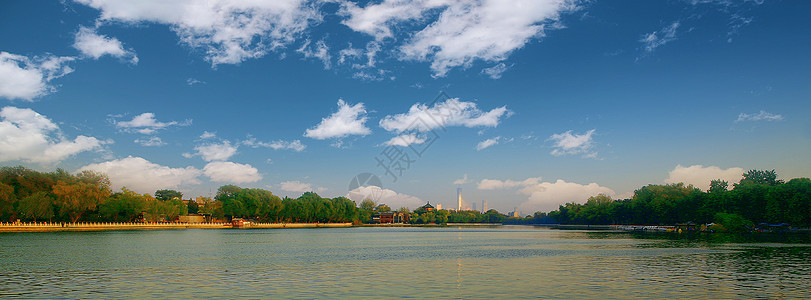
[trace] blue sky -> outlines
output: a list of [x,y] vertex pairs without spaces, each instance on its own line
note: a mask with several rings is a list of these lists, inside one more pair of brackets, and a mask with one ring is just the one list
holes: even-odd
[[[704,188],[716,177],[736,183],[747,169],[775,169],[784,180],[811,175],[811,98],[811,40],[808,1],[349,1],[189,2],[79,0],[46,2],[2,1],[0,11],[0,166],[21,165],[46,172],[59,167],[72,171],[91,169],[108,173],[116,189],[124,186],[145,194],[164,188],[181,190],[187,196],[209,195],[225,184],[268,189],[279,195],[295,197],[311,189],[324,196],[372,197],[395,208],[421,206],[425,201],[455,208],[456,187],[462,186],[465,201],[507,212],[517,209],[524,214],[551,210],[566,202],[582,202],[598,192],[622,199],[643,185],[683,182]],[[349,192],[350,179],[363,172],[379,176],[383,188],[364,187]]]

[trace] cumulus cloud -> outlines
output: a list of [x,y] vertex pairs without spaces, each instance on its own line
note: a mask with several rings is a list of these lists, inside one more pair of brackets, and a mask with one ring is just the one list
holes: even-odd
[[379,204],[385,204],[394,210],[404,207],[406,207],[413,210],[425,204],[426,202],[417,197],[405,194],[398,193],[395,191],[375,186],[362,186],[348,192],[346,197],[354,201],[358,204],[365,199],[369,199]]
[[596,152],[591,151],[593,144],[593,140],[592,136],[596,130],[592,129],[581,135],[573,134],[571,130],[558,134],[554,134],[547,140],[555,142],[553,151],[549,153],[555,156],[579,154],[584,154],[584,157],[589,157],[591,158],[596,157]]
[[416,133],[412,133],[408,134],[405,134],[394,137],[383,144],[389,146],[399,146],[406,147],[412,144],[421,144],[426,143],[427,137],[420,135]]
[[243,141],[242,144],[253,148],[263,147],[272,149],[277,150],[292,150],[298,152],[300,152],[306,149],[306,145],[302,144],[300,140],[296,140],[290,141],[279,140],[268,142],[264,142],[258,141],[254,138],[250,138],[250,139]]
[[403,45],[399,49],[404,59],[430,61],[435,76],[442,77],[452,68],[461,66],[468,67],[475,59],[494,62],[504,60],[513,51],[521,48],[531,39],[545,36],[546,29],[556,27],[561,13],[575,9],[572,1],[551,0],[545,1],[537,0],[515,1],[507,2],[495,0],[487,1],[418,1],[414,3],[395,1],[384,2],[397,9],[384,10],[369,4],[364,11],[346,9],[352,17],[346,23],[351,28],[378,36],[388,36],[389,27],[385,25],[418,19],[425,13],[442,5],[443,8],[436,21],[417,32]]
[[191,124],[191,120],[187,120],[183,122],[172,121],[168,122],[161,122],[156,119],[154,113],[147,112],[136,116],[130,121],[121,121],[115,122],[116,127],[129,132],[136,132],[144,134],[152,134],[162,129],[172,126],[187,126]]
[[0,97],[4,97],[12,100],[19,99],[31,101],[35,98],[51,93],[56,89],[48,83],[52,80],[66,75],[74,71],[66,64],[76,59],[72,57],[59,57],[51,55],[41,57],[29,58],[25,56],[17,55],[6,52],[0,52]]
[[106,54],[120,59],[130,60],[128,61],[133,64],[138,64],[138,58],[132,49],[124,49],[124,48],[121,42],[116,38],[111,38],[97,33],[95,29],[86,27],[81,27],[75,36],[75,40],[73,47],[80,51],[83,56],[98,59]]
[[183,168],[173,168],[153,163],[143,158],[129,156],[125,158],[84,166],[80,170],[91,170],[107,174],[111,181],[113,190],[118,190],[122,187],[126,187],[131,190],[141,193],[153,193],[157,190],[162,189],[173,189],[185,184],[200,184],[198,177],[203,173],[198,169],[190,166]]
[[81,3],[101,11],[100,21],[118,21],[128,23],[152,22],[169,25],[178,36],[181,42],[191,47],[203,50],[206,54],[206,59],[214,66],[221,64],[236,64],[251,58],[261,57],[278,48],[282,48],[292,43],[312,25],[321,21],[322,17],[317,5],[305,0],[245,1],[214,0],[210,1],[127,1],[103,0],[76,0]]
[[522,181],[484,179],[478,184],[478,189],[489,190],[520,188],[517,193],[529,196],[527,200],[518,206],[518,210],[526,212],[534,212],[538,211],[547,212],[557,209],[559,205],[570,202],[579,203],[585,203],[590,197],[601,193],[613,197],[617,194],[612,189],[601,186],[596,183],[590,183],[585,185],[572,182],[568,182],[560,179],[554,182],[543,182],[540,177],[526,179]]
[[686,184],[690,184],[697,188],[704,190],[709,190],[711,180],[719,179],[724,180],[731,184],[739,182],[745,170],[739,167],[733,167],[726,169],[721,169],[720,167],[714,166],[693,165],[688,167],[677,165],[674,169],[669,172],[669,177],[663,181],[666,183],[678,183],[682,182]]
[[409,131],[413,130],[423,132],[442,127],[459,126],[464,126],[469,128],[482,126],[487,127],[497,127],[502,117],[508,116],[512,113],[504,106],[485,112],[479,109],[475,103],[471,102],[460,101],[456,97],[445,101],[439,102],[430,107],[424,104],[418,103],[412,105],[407,113],[392,115],[388,115],[379,122],[379,125],[386,130],[399,133],[405,131]]
[[72,140],[65,138],[56,124],[46,117],[30,109],[7,106],[0,110],[0,156],[0,162],[13,161],[24,161],[44,164],[57,162],[82,152],[94,150],[101,150],[102,145],[107,143],[96,138],[80,135]]
[[359,103],[351,106],[339,98],[338,104],[339,110],[328,117],[324,118],[317,126],[306,130],[304,136],[320,140],[331,138],[342,138],[351,135],[359,135],[364,136],[370,134],[371,130],[364,125],[367,120],[366,111],[363,103]]
[[196,154],[186,156],[188,157],[197,155],[201,156],[203,160],[208,161],[223,161],[227,160],[232,156],[236,154],[238,146],[232,146],[229,141],[224,141],[221,143],[214,143],[202,145],[199,145],[194,148],[197,152]]
[[151,137],[147,139],[138,139],[134,140],[134,142],[142,145],[142,146],[153,147],[166,145],[166,143],[162,141],[162,139],[158,137]]
[[478,183],[477,188],[483,190],[489,190],[506,189],[518,187],[525,187],[540,184],[542,177],[536,177],[534,178],[529,178],[525,180],[521,181],[506,180],[484,179]]
[[735,121],[736,123],[740,122],[751,121],[781,121],[784,119],[782,115],[776,114],[772,114],[762,110],[756,114],[750,114],[740,113],[738,117]]
[[308,183],[304,183],[299,181],[284,181],[286,182],[281,182],[280,186],[282,190],[289,192],[303,193],[306,192],[322,192],[327,189],[322,187],[313,188],[312,184]]
[[478,151],[482,150],[497,144],[499,143],[499,139],[501,139],[501,137],[497,137],[493,138],[487,139],[477,144],[476,149]]
[[206,176],[210,178],[211,181],[218,182],[232,183],[236,184],[256,182],[262,179],[262,175],[260,175],[257,169],[248,164],[242,164],[224,161],[215,161],[209,163],[204,167],[203,171]]
[[643,48],[646,53],[651,53],[657,48],[676,39],[676,32],[680,25],[680,21],[676,21],[671,24],[661,29],[661,30],[646,34],[638,41],[643,44]]

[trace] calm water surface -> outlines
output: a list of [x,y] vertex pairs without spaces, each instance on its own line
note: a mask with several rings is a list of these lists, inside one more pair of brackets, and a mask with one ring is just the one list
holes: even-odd
[[740,298],[811,298],[811,245],[806,243],[750,243],[738,241],[706,241],[639,238],[629,234],[580,231],[562,231],[520,226],[498,228],[351,228],[317,229],[121,231],[99,232],[0,233],[0,298],[230,298],[241,296],[252,298],[579,298],[688,298],[697,299]]

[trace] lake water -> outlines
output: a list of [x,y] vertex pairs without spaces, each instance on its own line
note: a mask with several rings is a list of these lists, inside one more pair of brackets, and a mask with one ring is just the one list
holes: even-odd
[[811,245],[804,243],[760,243],[636,238],[630,234],[580,231],[564,231],[522,226],[505,226],[497,228],[351,228],[317,229],[116,231],[100,232],[0,233],[0,298],[236,298],[458,298],[471,299],[514,298],[672,298],[676,299],[761,298],[811,298]]

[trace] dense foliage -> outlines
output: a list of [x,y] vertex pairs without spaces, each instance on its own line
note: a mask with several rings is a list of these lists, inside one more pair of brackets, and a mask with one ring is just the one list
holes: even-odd
[[[87,221],[114,221],[119,222],[175,220],[179,216],[191,213],[200,213],[218,219],[244,218],[264,222],[341,222],[368,223],[376,213],[392,211],[390,207],[366,199],[359,204],[344,197],[326,198],[309,191],[297,198],[281,198],[266,190],[245,188],[229,185],[220,187],[214,199],[199,196],[196,201],[183,201],[181,192],[166,189],[155,191],[155,197],[148,194],[139,194],[126,188],[112,193],[107,175],[89,171],[72,174],[60,169],[45,173],[21,167],[2,167],[0,171],[0,221],[13,221],[17,220],[66,222]],[[636,190],[632,199],[615,200],[603,194],[590,197],[585,203],[567,203],[548,213],[539,212],[525,218],[510,218],[492,209],[484,213],[473,211],[426,210],[421,208],[411,212],[405,207],[397,211],[408,214],[412,224],[481,223],[528,224],[621,224],[666,225],[690,222],[700,224],[714,222],[734,230],[760,223],[788,223],[795,226],[811,227],[811,178],[796,178],[786,182],[777,179],[776,171],[751,170],[743,174],[743,179],[729,190],[727,181],[713,180],[707,193],[685,184],[649,185]]]
[[796,178],[786,182],[778,180],[775,171],[764,171],[752,170],[743,174],[743,179],[731,190],[727,190],[727,183],[720,180],[713,180],[707,193],[688,185],[680,184],[656,185],[649,185],[636,190],[632,199],[614,200],[605,195],[591,196],[585,204],[569,203],[561,205],[558,210],[550,212],[549,216],[556,222],[562,224],[630,224],[661,225],[692,222],[699,224],[715,222],[723,224],[788,223],[794,226],[811,227],[811,178]]
[[264,222],[303,222],[307,223],[324,222],[358,222],[359,210],[354,202],[344,197],[328,198],[323,198],[312,192],[307,192],[295,199],[286,197],[282,199],[266,190],[242,188],[232,185],[227,185],[219,188],[218,192],[215,198],[214,208],[209,211],[217,218],[232,218],[237,217],[251,219]]
[[[30,221],[72,222],[83,221],[107,221],[128,222],[141,220],[154,221],[171,219],[187,213],[186,207],[178,197],[161,201],[147,194],[142,195],[124,188],[119,192],[113,193],[110,189],[110,182],[106,175],[90,171],[83,171],[74,175],[60,169],[52,172],[44,173],[21,167],[3,167],[0,171],[0,220],[5,221],[25,220]],[[165,191],[179,195],[176,191]]]

